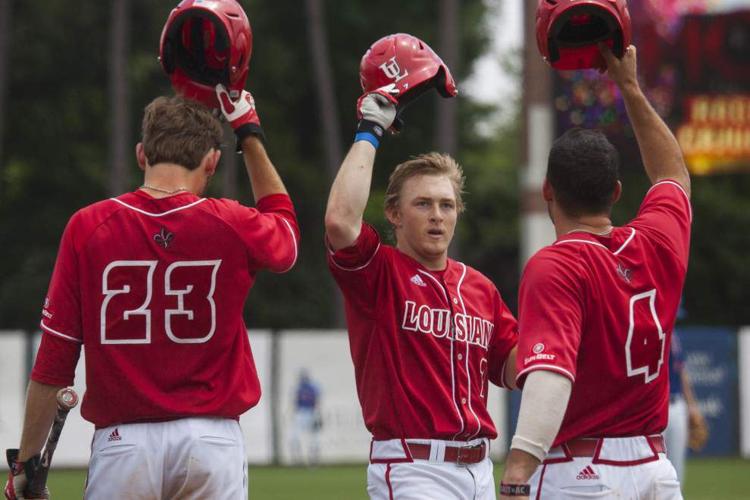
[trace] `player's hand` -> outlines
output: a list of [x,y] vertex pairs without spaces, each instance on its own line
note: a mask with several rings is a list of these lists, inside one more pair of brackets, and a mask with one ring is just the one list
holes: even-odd
[[599,49],[606,66],[598,68],[600,72],[606,72],[618,86],[622,90],[629,85],[633,85],[638,86],[637,75],[637,54],[636,47],[632,45],[627,47],[622,58],[617,58],[612,52],[609,47],[603,44],[599,44]]
[[710,434],[708,426],[703,416],[697,408],[689,408],[688,433],[688,445],[690,449],[697,452],[701,450],[706,444]]
[[386,130],[396,131],[393,127],[396,119],[398,102],[389,90],[389,87],[383,87],[374,91],[364,94],[358,99],[357,106],[357,114],[359,121],[357,129],[357,133],[369,133],[376,137],[379,142],[382,138]]
[[19,449],[7,449],[6,453],[9,469],[9,475],[5,487],[4,492],[6,500],[25,500],[48,499],[50,494],[46,488],[43,495],[34,497],[24,496],[24,491],[27,485],[30,474],[33,474],[34,467],[30,467],[34,462],[39,463],[39,455],[35,456],[28,462],[21,462],[17,461]]
[[239,97],[235,102],[231,99],[226,89],[222,84],[218,84],[215,88],[218,100],[220,104],[222,113],[225,118],[231,125],[237,137],[239,145],[247,137],[251,135],[255,135],[263,139],[265,138],[256,109],[255,102],[251,94],[243,89]]

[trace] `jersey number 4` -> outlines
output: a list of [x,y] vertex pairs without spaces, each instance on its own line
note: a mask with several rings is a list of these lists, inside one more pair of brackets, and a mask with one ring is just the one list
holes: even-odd
[[[174,262],[167,267],[162,280],[164,285],[163,296],[154,301],[154,276],[158,261],[153,260],[133,261],[112,261],[105,269],[102,275],[102,292],[105,297],[102,303],[100,317],[100,336],[102,344],[147,344],[151,343],[152,319],[152,302],[166,304],[169,297],[174,297],[175,308],[163,310],[164,330],[169,339],[178,344],[205,343],[213,336],[216,326],[216,305],[213,298],[218,270],[222,260],[188,261]],[[184,335],[185,330],[189,330],[189,335]]]
[[646,384],[657,378],[664,360],[664,352],[666,335],[663,331],[655,309],[656,289],[651,290],[631,297],[629,307],[629,329],[625,348],[627,368],[627,376],[634,377],[642,375]]

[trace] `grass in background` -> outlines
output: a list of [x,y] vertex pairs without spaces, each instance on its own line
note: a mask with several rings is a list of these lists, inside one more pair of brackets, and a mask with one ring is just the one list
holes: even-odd
[[[330,466],[309,469],[286,467],[250,467],[250,499],[255,500],[287,500],[301,498],[308,500],[367,500],[366,487],[366,465]],[[684,497],[688,500],[745,500],[750,498],[750,461],[738,459],[694,459],[687,462],[686,484],[683,489]],[[52,498],[59,500],[81,499],[85,478],[85,471],[56,471],[50,472],[49,485]],[[495,467],[496,484],[498,485],[502,467],[501,463]]]

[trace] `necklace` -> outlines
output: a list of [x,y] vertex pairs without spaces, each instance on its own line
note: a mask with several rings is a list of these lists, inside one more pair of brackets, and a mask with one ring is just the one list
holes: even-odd
[[139,187],[171,195],[180,192],[188,191],[188,188],[184,187],[180,187],[173,190],[169,190],[144,184]]
[[568,231],[566,234],[570,234],[576,232],[584,232],[600,236],[605,236],[609,234],[613,229],[613,228],[610,224],[607,229],[601,232],[597,232],[579,228]]

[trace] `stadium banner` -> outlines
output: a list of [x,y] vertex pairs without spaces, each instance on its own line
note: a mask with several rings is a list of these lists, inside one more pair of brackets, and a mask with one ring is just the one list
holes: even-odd
[[26,351],[27,341],[26,334],[21,331],[0,331],[0,378],[3,382],[3,387],[0,393],[0,450],[7,448],[17,448],[20,441],[22,426],[23,408],[26,386]]
[[739,452],[738,445],[739,440],[738,417],[739,408],[738,399],[738,348],[736,331],[728,328],[702,327],[681,327],[678,331],[684,354],[685,364],[697,401],[710,429],[710,437],[704,449],[698,453],[690,452],[690,456],[718,456],[735,455]]
[[740,444],[741,448],[740,452],[742,457],[746,458],[750,458],[750,326],[746,326],[740,329],[738,336],[739,384],[740,406],[740,436],[741,440]]
[[[80,415],[80,404],[69,413],[55,453],[54,461],[55,467],[66,468],[87,468],[90,455],[90,446],[94,432],[94,426]],[[246,455],[250,464],[268,464],[272,460],[270,403],[267,398],[261,398],[259,404],[248,412],[241,416],[240,421],[245,441]],[[252,330],[248,332],[264,395],[269,393],[271,356],[270,355],[270,331]],[[6,440],[4,421],[0,423],[0,436],[3,444],[16,446],[20,438],[21,422],[25,390],[22,389],[19,396],[12,398],[19,400],[15,407],[3,408],[3,413],[7,410],[18,414],[18,421],[14,428],[7,432],[16,436],[11,439]],[[86,388],[85,365],[85,349],[83,349],[75,373],[74,390],[83,398]],[[20,364],[6,380],[26,380],[26,369],[23,363],[25,356],[19,355],[15,363]],[[7,337],[0,335],[0,357],[2,373],[6,377],[6,369],[12,366],[12,362],[5,363],[4,357],[9,350],[3,349]],[[33,351],[35,357],[41,338],[41,333],[34,334]],[[6,394],[4,390],[1,397],[5,400]]]
[[[648,98],[676,135],[691,173],[696,176],[728,172],[750,172],[750,55],[750,0],[698,0],[687,2],[677,2],[669,0],[629,0],[633,31],[633,43],[638,47],[638,62],[641,85]],[[573,126],[603,129],[622,154],[624,168],[630,168],[640,165],[640,158],[619,92],[609,78],[590,71],[555,72],[553,105],[556,112],[556,135]]]

